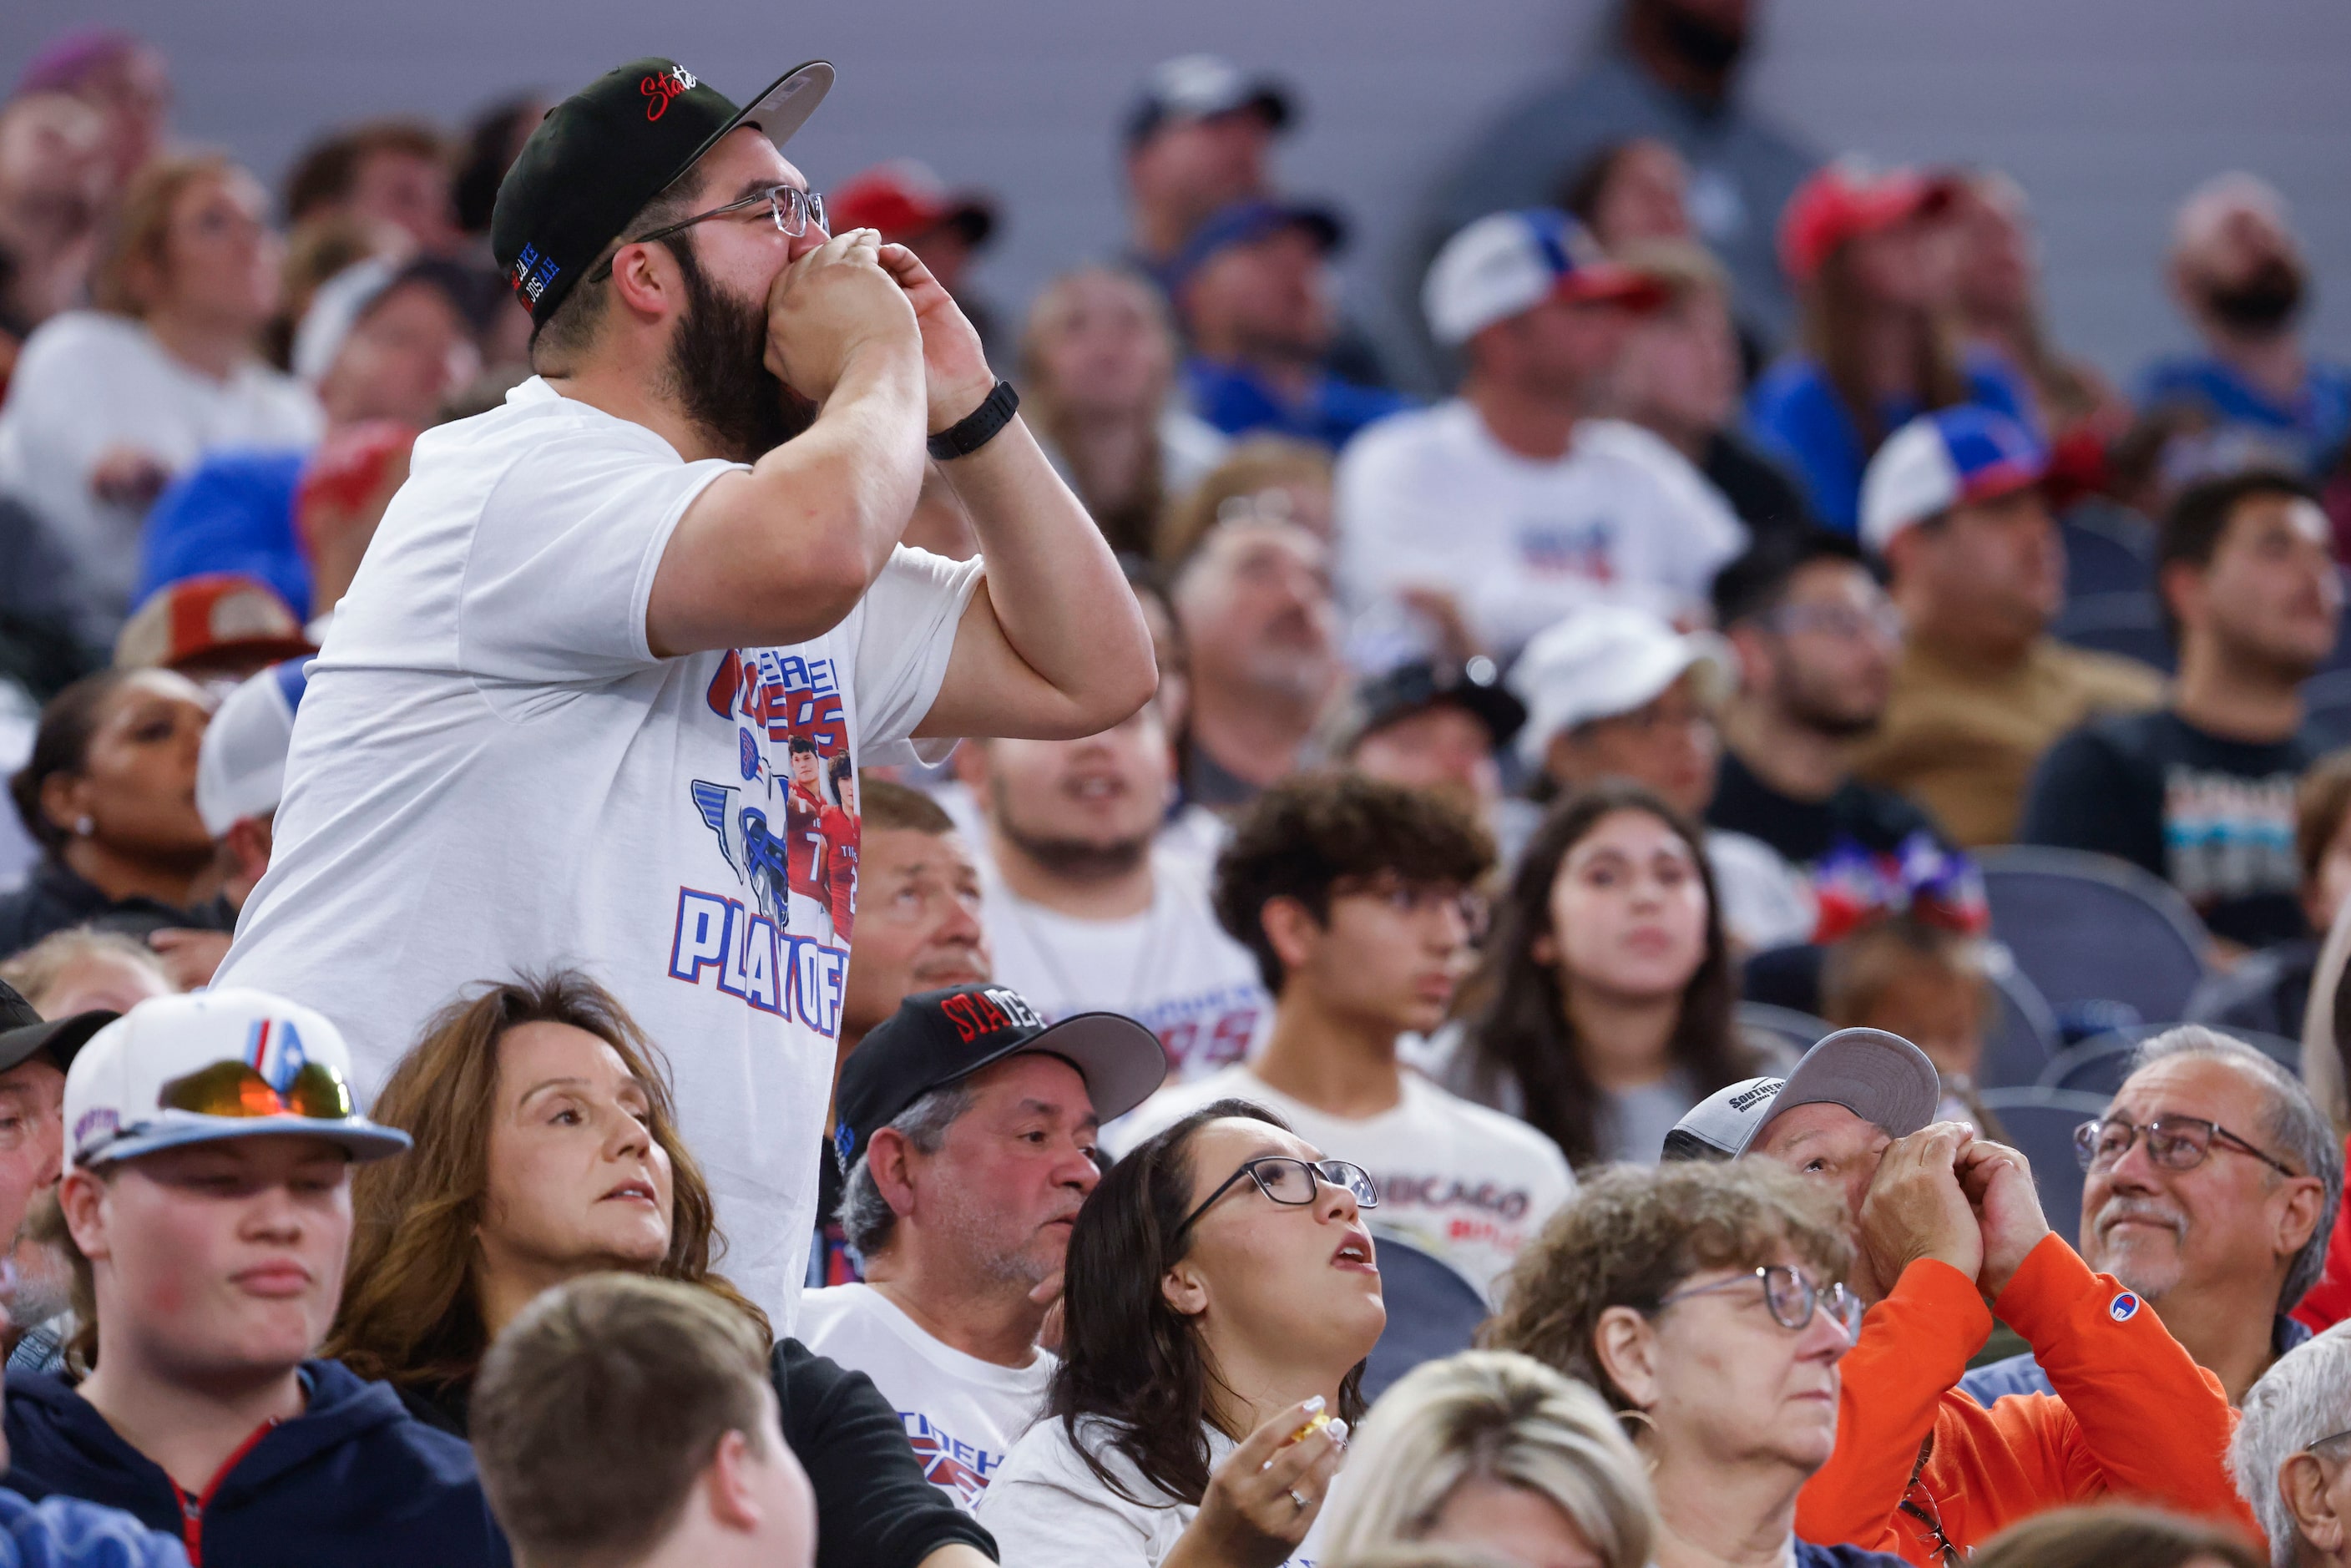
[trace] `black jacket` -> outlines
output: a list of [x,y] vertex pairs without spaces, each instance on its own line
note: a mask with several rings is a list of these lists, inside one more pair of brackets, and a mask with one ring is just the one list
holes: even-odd
[[85,925],[142,938],[159,929],[180,926],[232,933],[237,914],[220,897],[191,909],[180,909],[141,895],[116,902],[66,866],[54,853],[38,862],[21,888],[0,896],[0,958],[9,957],[57,931]]
[[[819,1511],[817,1568],[914,1568],[936,1549],[957,1542],[973,1545],[994,1561],[998,1555],[993,1537],[927,1479],[899,1416],[865,1374],[851,1371],[787,1338],[775,1346],[769,1365],[785,1439],[810,1476]],[[462,1438],[467,1429],[470,1383],[406,1390],[400,1396],[418,1418]]]
[[11,1488],[30,1499],[71,1497],[124,1511],[152,1529],[186,1541],[191,1560],[232,1568],[509,1568],[510,1553],[487,1506],[467,1445],[410,1417],[389,1385],[364,1381],[333,1360],[305,1363],[309,1404],[304,1414],[265,1431],[192,1506],[161,1468],[123,1439],[81,1396],[52,1374],[9,1379],[5,1416]]

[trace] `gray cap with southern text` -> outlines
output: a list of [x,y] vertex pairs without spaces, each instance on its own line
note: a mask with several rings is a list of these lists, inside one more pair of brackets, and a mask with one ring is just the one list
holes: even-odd
[[1802,1104],[1838,1103],[1897,1139],[1922,1129],[1933,1120],[1941,1094],[1940,1078],[1931,1061],[1914,1043],[1885,1030],[1857,1028],[1835,1031],[1811,1047],[1787,1078],[1755,1077],[1721,1089],[1685,1114],[1664,1141],[1666,1159],[1730,1159],[1744,1154],[1778,1114]]

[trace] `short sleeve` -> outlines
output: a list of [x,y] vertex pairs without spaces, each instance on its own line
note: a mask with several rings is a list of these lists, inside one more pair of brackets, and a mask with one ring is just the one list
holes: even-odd
[[960,561],[900,545],[861,601],[854,660],[853,685],[863,763],[902,762],[923,748],[904,746],[933,706],[945,678],[962,613],[984,573],[980,559]]
[[614,679],[657,662],[648,643],[646,612],[654,575],[670,536],[687,507],[713,479],[741,465],[716,458],[685,465],[653,451],[616,426],[612,428],[557,431],[507,469],[491,488],[478,517],[460,590],[458,630],[460,661],[476,677],[536,684],[593,683]]

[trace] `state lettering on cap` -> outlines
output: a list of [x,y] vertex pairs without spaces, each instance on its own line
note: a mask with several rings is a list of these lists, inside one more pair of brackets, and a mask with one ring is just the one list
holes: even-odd
[[1156,1036],[1134,1019],[1108,1012],[1084,1013],[1049,1023],[1019,993],[1008,987],[980,982],[913,995],[855,1047],[843,1066],[836,1095],[838,1120],[832,1137],[833,1155],[844,1175],[854,1166],[872,1134],[933,1092],[951,1085],[1011,1056],[1032,1053],[1059,1059],[1079,1072],[1095,1114],[1103,1122],[1132,1109],[1159,1087],[1166,1073],[1166,1058]]
[[610,71],[549,111],[501,181],[491,220],[492,252],[499,267],[538,325],[551,317],[608,245],[619,240],[638,213],[691,169],[731,131],[749,125],[780,149],[810,116],[830,90],[835,73],[831,63],[816,59],[794,68],[740,108],[676,60],[649,56]]

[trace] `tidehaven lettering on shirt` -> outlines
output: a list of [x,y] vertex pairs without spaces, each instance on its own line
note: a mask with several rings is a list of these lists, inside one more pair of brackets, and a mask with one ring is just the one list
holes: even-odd
[[977,1506],[995,1471],[1002,1465],[1006,1455],[965,1441],[949,1434],[925,1412],[900,1410],[900,1416],[914,1451],[923,1467],[925,1479],[949,1494],[967,1512]]

